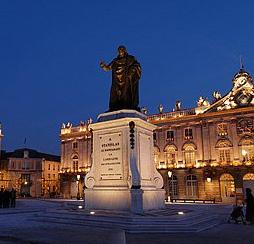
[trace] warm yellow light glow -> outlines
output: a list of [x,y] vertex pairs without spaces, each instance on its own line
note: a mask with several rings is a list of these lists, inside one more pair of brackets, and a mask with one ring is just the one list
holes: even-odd
[[208,184],[209,183],[213,180],[209,177],[207,179]]
[[171,178],[172,176],[172,171],[168,171],[168,177]]
[[26,181],[23,183],[26,185],[29,183]]
[[242,155],[245,156],[247,155],[247,151],[243,149],[242,150]]
[[210,166],[215,167],[219,165],[219,164],[215,162],[210,164],[212,165]]
[[77,179],[79,182],[80,179],[80,175],[77,175]]
[[237,166],[241,165],[241,163],[236,161],[235,160],[232,164],[233,166]]

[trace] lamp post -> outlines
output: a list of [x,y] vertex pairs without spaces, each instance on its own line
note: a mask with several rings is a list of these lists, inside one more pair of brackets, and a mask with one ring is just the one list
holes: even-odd
[[168,171],[168,174],[169,180],[171,184],[171,190],[169,186],[168,190],[169,188],[168,201],[169,203],[172,199],[171,198],[173,186],[173,184],[172,177],[173,179],[172,175],[173,175],[172,171]]
[[246,158],[247,160],[247,156],[248,152],[246,150],[242,149],[243,162],[247,161]]
[[77,175],[77,200],[80,200],[80,198],[79,185],[80,175]]

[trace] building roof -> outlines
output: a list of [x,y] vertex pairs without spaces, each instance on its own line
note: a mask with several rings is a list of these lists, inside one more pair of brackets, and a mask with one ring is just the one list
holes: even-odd
[[1,158],[1,159],[18,158],[24,158],[24,152],[28,152],[27,156],[29,156],[26,158],[39,158],[47,160],[52,161],[60,162],[60,156],[49,154],[44,153],[36,151],[37,150],[26,148],[20,148],[22,149],[18,149],[12,152],[8,152],[2,151]]
[[160,123],[164,121],[173,120],[181,118],[190,117],[200,117],[203,113],[206,117],[210,114],[218,113],[218,114],[231,112],[232,111],[238,112],[239,109],[250,108],[248,109],[254,108],[254,87],[252,81],[253,81],[252,76],[241,67],[240,71],[235,74],[232,81],[233,85],[229,92],[223,96],[216,90],[213,95],[214,99],[211,103],[206,99],[200,97],[197,103],[197,107],[183,110],[183,109],[172,111],[174,112],[162,112],[158,114],[150,115],[148,117],[148,121],[155,123]]

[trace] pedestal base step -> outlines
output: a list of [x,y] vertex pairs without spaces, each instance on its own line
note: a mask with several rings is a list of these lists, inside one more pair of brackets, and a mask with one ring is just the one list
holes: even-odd
[[49,212],[32,219],[34,221],[47,222],[61,224],[85,226],[108,229],[121,229],[129,233],[188,233],[199,232],[213,227],[221,223],[219,216],[215,215],[209,215],[202,212],[197,213],[192,211],[186,210],[183,215],[178,214],[177,210],[171,209],[167,209],[163,210],[149,211],[142,215],[132,214],[127,212],[100,210],[96,210],[93,214],[84,210],[62,211],[64,210],[59,211]]

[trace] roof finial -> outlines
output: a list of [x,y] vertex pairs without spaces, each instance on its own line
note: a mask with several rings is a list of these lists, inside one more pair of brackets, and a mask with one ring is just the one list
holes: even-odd
[[240,56],[240,70],[243,71],[244,69],[243,58],[241,54]]

